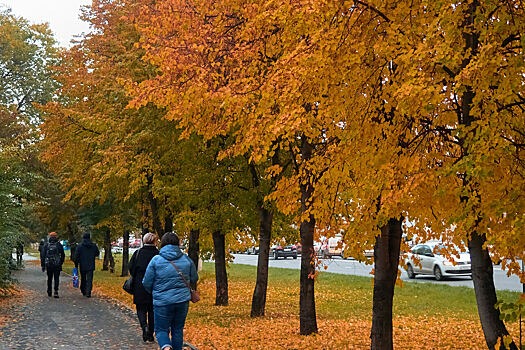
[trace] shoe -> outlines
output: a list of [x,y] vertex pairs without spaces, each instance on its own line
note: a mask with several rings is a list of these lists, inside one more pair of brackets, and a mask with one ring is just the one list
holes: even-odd
[[51,297],[52,296],[52,292],[51,291],[47,291],[48,296]]
[[153,333],[149,333],[147,339],[149,342],[155,342],[154,338]]
[[55,291],[54,294],[54,298],[59,298],[58,291]]
[[144,326],[142,334],[143,342],[145,342],[145,343],[149,340],[148,333],[148,329],[149,328],[145,327]]

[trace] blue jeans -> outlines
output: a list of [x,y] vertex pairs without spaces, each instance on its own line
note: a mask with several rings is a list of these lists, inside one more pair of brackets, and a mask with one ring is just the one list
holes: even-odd
[[[154,320],[155,334],[159,345],[162,350],[165,345],[170,345],[175,350],[181,350],[183,343],[183,331],[189,307],[189,302],[185,302],[181,303],[178,303],[161,306],[154,306]],[[171,341],[169,334],[171,331]]]

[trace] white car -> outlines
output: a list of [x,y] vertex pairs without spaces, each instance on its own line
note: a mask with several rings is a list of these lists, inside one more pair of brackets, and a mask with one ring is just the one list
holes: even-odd
[[454,253],[448,258],[442,254],[446,247],[440,241],[433,241],[415,245],[407,255],[405,261],[408,278],[413,279],[418,275],[432,275],[439,281],[447,277],[456,276],[465,276],[472,277],[472,272],[469,252],[462,252],[456,247],[459,257]]

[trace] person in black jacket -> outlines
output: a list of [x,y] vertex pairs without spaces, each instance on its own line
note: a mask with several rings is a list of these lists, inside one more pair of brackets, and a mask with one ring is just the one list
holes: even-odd
[[154,327],[153,302],[152,295],[145,290],[142,284],[142,280],[144,276],[147,267],[152,258],[160,252],[155,245],[157,241],[157,236],[152,233],[146,233],[143,238],[143,247],[136,251],[135,251],[130,260],[129,265],[130,274],[133,276],[133,285],[134,291],[133,298],[133,302],[136,306],[136,310],[139,322],[143,332],[143,342],[152,341],[154,341],[153,335]]
[[38,249],[41,263],[42,272],[45,272],[45,265],[43,255],[44,251],[44,247],[46,243],[46,239],[42,238],[39,244],[39,245]]
[[80,289],[83,295],[89,298],[91,297],[92,288],[93,282],[93,275],[95,268],[95,260],[99,255],[99,250],[96,244],[91,241],[90,233],[85,233],[83,236],[83,240],[76,250],[74,259],[75,265],[79,265],[80,275],[81,279],[80,284]]
[[[58,299],[59,278],[65,258],[64,250],[62,244],[58,241],[57,232],[50,232],[48,242],[44,244],[41,254],[41,263],[43,271],[47,269],[47,293],[50,298],[52,295],[52,287],[54,287],[54,297]],[[54,286],[53,283],[53,278],[54,280]]]

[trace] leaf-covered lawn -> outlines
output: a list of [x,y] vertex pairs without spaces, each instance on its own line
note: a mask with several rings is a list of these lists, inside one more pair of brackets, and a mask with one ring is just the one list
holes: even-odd
[[[191,304],[185,330],[185,339],[202,350],[222,349],[365,349],[370,347],[369,336],[371,325],[372,290],[373,286],[370,278],[323,273],[319,275],[316,285],[316,302],[319,333],[312,336],[299,336],[299,271],[271,268],[270,273],[267,299],[266,316],[261,318],[250,318],[251,299],[255,282],[256,267],[230,264],[229,271],[229,307],[215,307],[215,281],[213,265],[206,262],[200,274],[199,288],[202,299],[198,304]],[[476,309],[474,291],[468,288],[439,285],[406,283],[396,288],[394,307],[394,344],[396,349],[487,349],[484,340]],[[115,274],[98,269],[95,275],[95,290],[120,301],[126,305],[134,308],[131,297],[120,288],[126,277],[120,277],[120,266]],[[509,324],[509,329],[517,341],[519,335],[518,324]],[[505,299],[515,299],[518,293],[500,292],[498,296]]]

